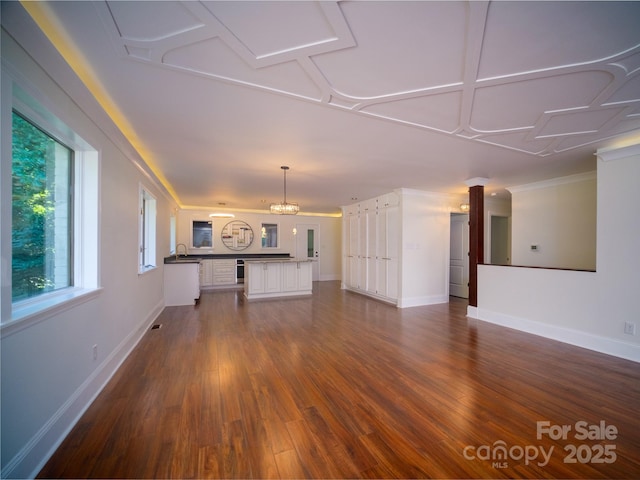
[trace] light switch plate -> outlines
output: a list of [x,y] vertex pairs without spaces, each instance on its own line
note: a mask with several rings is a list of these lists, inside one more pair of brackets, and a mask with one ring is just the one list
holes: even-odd
[[631,335],[635,335],[636,333],[635,323],[631,322],[625,322],[624,329],[624,333],[627,334]]

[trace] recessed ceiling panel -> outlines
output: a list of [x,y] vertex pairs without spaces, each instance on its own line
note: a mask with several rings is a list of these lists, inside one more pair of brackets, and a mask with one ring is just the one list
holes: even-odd
[[463,2],[345,2],[340,5],[357,42],[356,47],[313,57],[314,61],[334,89],[346,95],[364,98],[459,82],[463,77],[468,6]]
[[533,154],[542,154],[547,151],[552,144],[553,140],[548,138],[542,139],[529,140],[530,131],[523,131],[521,132],[513,132],[501,134],[489,135],[483,135],[481,141],[495,145],[502,146]]
[[482,56],[479,71],[479,78],[487,78],[596,61],[622,52],[640,44],[640,2],[540,1],[521,2],[497,1],[490,4],[486,25]]
[[627,133],[640,130],[640,118],[623,120],[605,133],[599,133],[568,136],[560,140],[553,151],[560,152],[571,150],[581,146],[592,144],[602,140],[605,138],[610,138]]
[[640,74],[636,74],[635,77],[631,78],[608,99],[606,103],[629,102],[636,102],[640,101]]
[[562,112],[551,116],[538,133],[537,137],[555,136],[597,132],[609,121],[621,112],[623,108],[607,108],[609,109],[592,110],[588,110],[573,112]]
[[637,72],[640,68],[640,53],[634,53],[636,54],[631,54],[615,60],[614,63],[623,67],[627,73]]
[[320,95],[319,90],[297,62],[287,62],[257,69],[252,68],[224,43],[218,37],[191,44],[168,51],[163,58],[163,63],[184,69],[190,72],[200,73],[225,79],[229,79],[249,85],[258,85],[262,88],[268,88],[285,91],[309,98],[319,99]]
[[[327,205],[335,207],[352,196],[367,198],[398,187],[442,190],[460,187],[468,176],[489,176],[493,186],[515,184],[513,178],[550,178],[592,168],[595,149],[610,146],[616,137],[640,128],[640,2],[528,1],[174,1],[98,1],[30,2],[30,9],[56,21],[42,24],[48,38],[60,41],[55,45],[92,94],[110,104],[104,110],[120,113],[104,124],[105,133],[121,126],[124,139],[116,138],[126,151],[142,146],[138,155],[158,168],[181,204],[205,205],[219,198],[242,208],[265,208],[259,202],[280,188],[279,165],[292,165],[292,188],[305,193],[294,197],[309,211],[321,211]],[[3,28],[15,38],[31,42],[41,34],[16,25],[4,12],[25,11],[20,2],[3,2]],[[35,48],[33,58],[47,66],[55,57],[40,52]],[[91,111],[98,107],[79,93],[77,101]],[[323,172],[319,178],[304,173],[317,164]],[[62,69],[51,72],[51,78],[66,78]],[[70,43],[79,55],[68,56]],[[273,175],[274,188],[263,185]]]
[[121,1],[109,1],[108,7],[117,26],[120,36],[128,40],[151,41],[162,39],[201,27],[203,24],[186,9],[180,2],[158,1],[141,1],[137,2]]
[[362,109],[363,112],[369,112],[386,117],[416,124],[451,133],[459,127],[459,117],[462,95],[460,91],[448,93],[418,97],[377,104]]
[[595,72],[591,71],[534,79],[482,88],[478,88],[475,93],[473,113],[471,119],[471,124],[474,129],[480,131],[491,131],[534,126],[544,113],[548,111],[581,107],[590,105],[594,100],[613,79],[612,75],[606,72]]
[[206,6],[227,29],[257,58],[268,56],[334,40],[337,36],[317,2],[298,2],[228,1],[226,2],[207,2]]

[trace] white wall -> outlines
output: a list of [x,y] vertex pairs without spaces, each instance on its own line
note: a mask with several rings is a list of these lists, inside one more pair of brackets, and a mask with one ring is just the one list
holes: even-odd
[[[571,176],[509,188],[512,194],[512,264],[517,265],[594,270],[596,265],[596,208],[597,198],[595,171],[590,173]],[[531,245],[536,245],[538,250],[532,250]]]
[[511,245],[512,241],[511,234],[511,218],[512,214],[511,205],[511,198],[498,198],[490,196],[485,196],[484,201],[484,263],[492,263],[491,254],[491,239],[492,235],[491,222],[491,216],[506,217],[508,220],[508,227],[507,237],[505,240],[507,253],[510,259],[512,255],[511,250]]
[[[98,108],[86,91],[80,90],[78,81],[37,29],[33,27],[17,2],[3,2],[3,25],[26,46],[28,53],[2,32],[2,61],[29,80],[29,89],[35,92],[50,110],[100,152],[99,269],[100,292],[85,302],[54,314],[38,316],[23,329],[18,323],[2,329],[1,344],[1,386],[2,426],[1,433],[2,477],[23,478],[34,476],[67,432],[163,308],[162,256],[169,252],[169,216],[175,205],[157,184],[134,164],[121,139],[108,138],[104,131],[115,131],[112,125],[98,124],[82,110]],[[138,196],[140,182],[157,198],[157,257],[159,268],[138,276]],[[79,95],[72,100],[57,84],[68,86],[70,81]],[[92,345],[98,345],[98,359],[93,359]],[[47,64],[46,72],[32,60]],[[11,162],[10,157],[3,155],[2,162]],[[3,258],[4,269],[11,261]]]
[[[640,144],[635,146],[608,152],[599,152],[598,171],[598,225],[597,270],[599,281],[598,310],[599,314],[599,324],[604,331],[618,339],[640,345],[640,312],[637,299],[640,288],[640,215],[635,207],[638,197],[638,187],[640,183]],[[636,336],[622,334],[625,320],[636,323]],[[635,358],[640,362],[640,354]]]
[[401,274],[398,304],[400,308],[448,302],[449,284],[450,214],[452,210],[452,201],[451,196],[408,189],[400,189],[401,220],[402,230],[401,236],[400,269]]
[[[636,299],[640,286],[640,256],[637,251],[640,240],[640,215],[627,213],[637,197],[637,187],[640,176],[640,145],[635,145],[617,150],[598,153],[597,184],[597,272],[583,272],[528,268],[488,266],[478,266],[478,306],[469,308],[469,316],[533,333],[576,345],[640,362],[640,314]],[[625,321],[636,324],[636,335],[624,334]]]
[[[190,232],[192,220],[213,220],[213,249],[189,249],[189,254],[231,254],[248,253],[253,254],[286,253],[296,257],[296,239],[293,233],[294,226],[301,224],[314,224],[318,226],[319,257],[319,276],[321,281],[328,280],[339,280],[341,276],[341,217],[303,215],[274,215],[267,213],[257,213],[233,211],[235,218],[209,218],[210,213],[218,210],[213,208],[209,210],[179,210],[178,216],[177,243],[183,243],[190,248]],[[254,233],[254,241],[248,248],[239,252],[228,249],[221,241],[220,232],[229,221],[243,221],[250,225]],[[279,237],[279,248],[262,248],[260,234],[262,223],[272,223],[278,224]]]

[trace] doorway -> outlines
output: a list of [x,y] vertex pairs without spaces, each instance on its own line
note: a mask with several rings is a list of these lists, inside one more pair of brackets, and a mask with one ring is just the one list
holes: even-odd
[[318,240],[319,234],[319,226],[316,224],[296,224],[296,258],[306,258],[312,260],[312,281],[319,281],[319,244]]
[[510,245],[509,238],[509,218],[504,216],[490,215],[490,256],[489,263],[495,265],[510,265],[510,254],[509,249]]
[[469,215],[452,213],[450,225],[450,259],[449,282],[449,295],[464,298],[469,298]]

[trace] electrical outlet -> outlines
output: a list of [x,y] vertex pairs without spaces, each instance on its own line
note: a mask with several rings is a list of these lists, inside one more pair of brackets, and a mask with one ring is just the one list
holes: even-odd
[[625,322],[624,327],[624,332],[625,334],[634,335],[636,334],[636,328],[635,323],[631,322]]
[[96,361],[98,357],[98,345],[96,344],[94,344],[92,348],[93,356],[93,360]]

